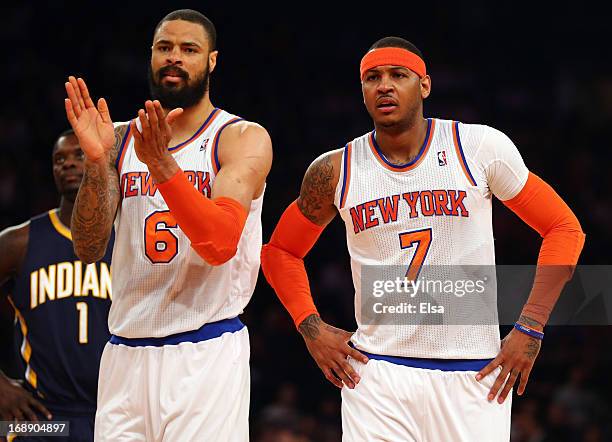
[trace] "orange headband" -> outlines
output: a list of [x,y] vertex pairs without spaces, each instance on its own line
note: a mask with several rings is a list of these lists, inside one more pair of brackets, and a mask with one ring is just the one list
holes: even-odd
[[387,65],[400,66],[408,68],[417,74],[421,78],[426,75],[426,67],[424,61],[416,54],[405,49],[394,47],[386,47],[369,51],[361,60],[360,69],[360,74],[362,81],[365,74],[368,70],[378,66]]

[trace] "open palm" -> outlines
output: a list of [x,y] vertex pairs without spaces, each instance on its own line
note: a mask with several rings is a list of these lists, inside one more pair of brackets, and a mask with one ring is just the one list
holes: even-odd
[[79,140],[80,145],[88,159],[95,161],[105,157],[114,144],[115,138],[114,129],[107,104],[104,98],[99,98],[97,108],[91,98],[87,87],[83,79],[70,76],[65,85],[68,97],[65,101],[66,114],[69,121]]

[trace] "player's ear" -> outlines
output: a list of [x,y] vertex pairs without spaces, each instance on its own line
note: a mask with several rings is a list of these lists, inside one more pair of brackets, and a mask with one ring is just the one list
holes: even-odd
[[209,73],[212,73],[214,70],[216,66],[217,61],[218,51],[214,50],[216,51],[211,51],[208,56],[209,60],[208,59],[209,67]]
[[424,77],[420,79],[421,95],[423,99],[427,98],[430,95],[431,91],[431,79],[429,75],[425,75]]

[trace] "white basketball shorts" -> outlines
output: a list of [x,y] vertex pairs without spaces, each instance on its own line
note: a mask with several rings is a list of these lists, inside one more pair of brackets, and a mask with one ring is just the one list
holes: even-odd
[[241,442],[249,440],[248,422],[250,387],[249,356],[250,352],[248,330],[237,317],[203,325],[200,329],[161,338],[130,339],[113,336],[103,351],[100,368],[97,411],[95,422],[95,440],[101,442],[141,441],[154,442],[179,441],[183,442],[196,441]]
[[480,382],[475,381],[475,375],[490,360],[453,360],[447,361],[379,356],[364,353],[370,358],[367,364],[351,359],[350,363],[362,378],[355,389],[342,388],[342,415],[343,441],[348,442],[485,442],[508,442],[510,438],[511,393],[502,404],[498,404],[496,399],[488,403],[487,395],[501,369],[497,369]]

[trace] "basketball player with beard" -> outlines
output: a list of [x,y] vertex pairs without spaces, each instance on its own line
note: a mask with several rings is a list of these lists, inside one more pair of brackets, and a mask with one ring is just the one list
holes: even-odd
[[247,329],[238,318],[253,293],[259,269],[259,256],[262,238],[260,218],[266,177],[271,166],[272,152],[271,142],[266,129],[215,107],[210,101],[208,83],[217,61],[215,26],[197,10],[177,10],[164,17],[154,30],[149,79],[152,97],[132,122],[113,124],[104,97],[94,105],[84,80],[71,77],[67,83],[66,114],[86,155],[84,179],[76,200],[72,220],[75,249],[80,258],[90,263],[101,257],[114,223],[117,235],[113,255],[113,301],[109,317],[110,342],[106,345],[101,362],[95,433],[98,441],[142,440],[221,441],[248,441],[249,377],[249,343]]

